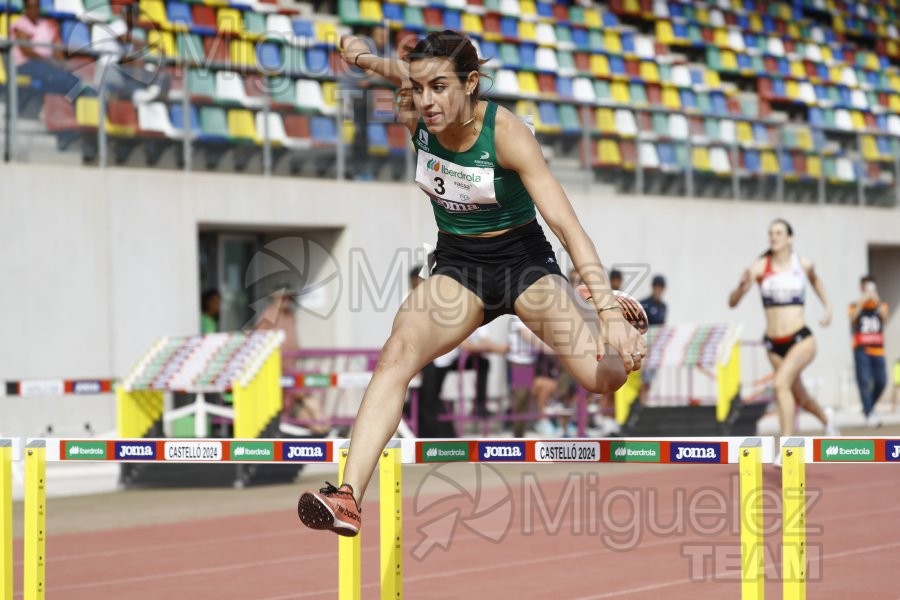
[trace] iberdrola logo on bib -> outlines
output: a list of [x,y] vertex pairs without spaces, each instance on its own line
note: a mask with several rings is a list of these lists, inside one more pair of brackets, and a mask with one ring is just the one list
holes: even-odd
[[432,170],[436,172],[440,172],[441,168],[441,162],[435,159],[431,159],[426,163],[426,167],[428,170]]

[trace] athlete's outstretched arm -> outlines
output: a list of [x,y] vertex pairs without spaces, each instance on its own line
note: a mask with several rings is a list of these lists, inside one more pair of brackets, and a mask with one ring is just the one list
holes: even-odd
[[734,308],[738,305],[744,296],[753,285],[753,281],[761,275],[762,269],[762,261],[757,260],[743,271],[738,286],[729,294],[729,307]]
[[[506,109],[498,108],[496,120],[495,143],[498,162],[502,166],[517,172],[539,211],[570,257],[589,290],[593,301],[603,323],[608,342],[622,357],[626,370],[630,372],[635,367],[631,352],[645,353],[644,341],[639,337],[635,340],[634,329],[623,319],[620,310],[599,310],[617,304],[604,268],[593,243],[582,227],[567,196],[559,183],[548,168],[539,144],[527,126]],[[602,343],[598,348],[598,358],[604,354]]]
[[807,258],[801,258],[801,264],[814,290],[824,306],[824,313],[819,323],[825,328],[830,324],[832,316],[832,309],[822,281],[818,276],[815,270],[813,262]]

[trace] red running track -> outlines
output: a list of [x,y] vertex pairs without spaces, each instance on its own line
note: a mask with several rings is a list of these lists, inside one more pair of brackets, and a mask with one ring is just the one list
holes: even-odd
[[[597,599],[614,598],[690,600],[740,598],[736,467],[698,466],[645,470],[598,478],[574,467],[568,481],[540,481],[540,473],[506,476],[482,464],[480,486],[461,487],[440,468],[426,475],[432,490],[445,486],[445,493],[404,500],[404,589],[407,599],[512,598]],[[49,537],[47,551],[47,596],[49,600],[146,599],[168,598],[234,600],[332,599],[337,597],[337,537],[303,529],[296,520],[294,488],[286,488],[285,511]],[[900,472],[887,465],[813,465],[807,467],[810,568],[809,597],[830,599],[857,596],[881,600],[899,599],[895,557],[900,556],[900,505],[895,494],[900,487]],[[780,599],[780,473],[766,467],[767,597]],[[363,598],[378,598],[377,504],[366,504],[363,543]],[[17,565],[16,598],[21,597],[21,565]],[[466,495],[481,487],[480,497]]]

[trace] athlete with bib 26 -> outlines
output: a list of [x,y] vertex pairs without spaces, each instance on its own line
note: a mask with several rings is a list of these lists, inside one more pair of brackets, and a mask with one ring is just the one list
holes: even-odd
[[[410,293],[399,310],[359,409],[341,485],[303,494],[298,505],[299,519],[310,528],[331,530],[346,537],[356,535],[361,525],[359,506],[383,448],[397,429],[408,383],[430,361],[457,346],[477,328],[499,316],[514,313],[557,354],[579,383],[591,392],[604,393],[619,389],[630,371],[638,369],[646,352],[646,342],[627,320],[612,291],[595,247],[582,227],[564,191],[548,169],[539,145],[529,128],[510,112],[480,97],[481,62],[471,41],[457,32],[432,32],[401,58],[383,58],[370,54],[365,40],[345,35],[341,45],[345,62],[401,86],[398,118],[407,125],[417,152],[416,182],[430,200],[439,230],[435,253],[436,263],[428,277]],[[567,252],[592,295],[590,303],[582,299],[563,276],[552,249],[535,217],[537,209]]]
[[774,370],[774,384],[779,413],[782,436],[792,435],[794,426],[795,406],[803,408],[818,418],[826,428],[826,435],[838,435],[832,416],[826,413],[805,388],[800,374],[816,355],[816,342],[805,323],[804,306],[807,285],[811,285],[823,304],[825,311],[820,323],[824,328],[830,324],[832,311],[822,281],[818,278],[811,260],[793,252],[793,229],[784,219],[776,219],[769,227],[769,249],[745,270],[737,287],[730,293],[729,306],[734,309],[756,281],[759,285],[767,323],[763,342]]
[[849,312],[853,337],[854,361],[856,376],[866,424],[871,427],[881,426],[881,420],[874,411],[875,405],[885,389],[887,381],[884,353],[884,328],[889,316],[888,305],[880,300],[874,278],[866,275],[860,281],[862,295],[859,301],[850,305]]

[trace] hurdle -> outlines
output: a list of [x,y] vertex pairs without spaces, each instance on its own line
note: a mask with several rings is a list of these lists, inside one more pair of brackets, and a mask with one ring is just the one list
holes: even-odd
[[[587,463],[726,464],[739,466],[739,499],[741,558],[741,598],[763,599],[764,575],[762,465],[772,461],[774,442],[773,438],[749,437],[683,438],[512,439],[393,439],[387,444],[379,460],[380,564],[380,598],[397,600],[403,598],[402,489],[402,466],[415,464],[435,466],[451,462],[490,463]],[[320,464],[337,462],[341,479],[350,450],[348,440],[228,439],[35,439],[29,440],[23,451],[19,440],[0,438],[0,489],[2,493],[2,548],[4,585],[0,590],[0,600],[12,600],[12,568],[11,489],[8,464],[23,457],[26,463],[23,576],[24,600],[37,600],[45,598],[45,483],[47,462],[210,463]],[[338,539],[338,597],[342,600],[361,600],[361,536]]]
[[781,437],[783,513],[783,554],[782,559],[783,599],[788,600],[806,600],[808,561],[806,534],[806,507],[807,495],[805,475],[806,464],[900,464],[900,439],[893,437]]

